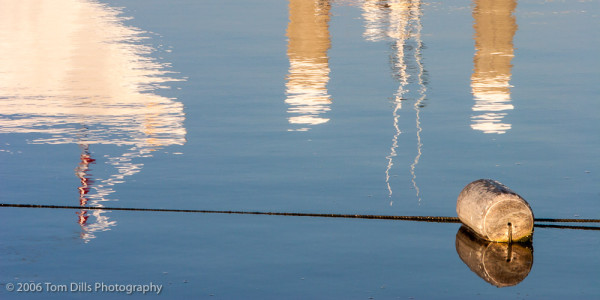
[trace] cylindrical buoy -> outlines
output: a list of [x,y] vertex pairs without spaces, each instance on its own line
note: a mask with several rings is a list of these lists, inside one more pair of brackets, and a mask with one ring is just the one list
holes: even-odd
[[483,238],[490,241],[499,242],[525,241],[531,239],[533,232],[534,216],[529,204],[520,196],[501,183],[497,181],[489,179],[479,179],[467,185],[460,193],[457,200],[457,214],[462,223],[466,225],[472,230]]
[[514,286],[524,280],[528,275],[532,268],[533,262],[533,250],[532,243],[497,243],[484,240],[463,225],[456,234],[456,251],[462,261],[477,275],[489,283],[498,287]]

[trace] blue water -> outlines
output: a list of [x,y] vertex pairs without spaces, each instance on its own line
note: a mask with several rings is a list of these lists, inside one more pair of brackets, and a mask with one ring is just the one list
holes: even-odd
[[163,298],[271,299],[342,299],[529,298],[560,299],[571,296],[587,299],[600,297],[599,257],[600,236],[597,230],[536,228],[532,245],[533,265],[521,281],[500,289],[471,270],[457,251],[459,224],[273,216],[84,210],[85,206],[353,214],[455,216],[456,196],[467,183],[480,178],[497,179],[527,199],[537,218],[600,218],[600,123],[598,39],[598,2],[490,1],[423,2],[419,1],[217,1],[90,1],[58,0],[48,4],[0,0],[0,102],[0,203],[83,206],[81,210],[0,208],[0,299],[119,297],[155,297],[151,294],[104,292],[8,292],[9,283],[161,284]]

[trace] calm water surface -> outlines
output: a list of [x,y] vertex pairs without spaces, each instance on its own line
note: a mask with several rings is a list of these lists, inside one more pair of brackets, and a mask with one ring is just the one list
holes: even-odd
[[[526,198],[538,218],[600,218],[600,110],[599,1],[429,1],[375,0],[141,1],[56,0],[52,2],[0,0],[0,179],[0,203],[82,206],[80,210],[0,208],[0,295],[1,299],[119,297],[306,299],[566,298],[600,298],[600,231],[536,227],[533,244],[511,247],[480,242],[463,233],[458,224],[272,216],[195,214],[88,210],[87,206],[320,213],[455,216],[456,196],[467,183],[480,178],[496,178]],[[31,293],[6,291],[10,283],[163,284],[161,295],[89,292]]]

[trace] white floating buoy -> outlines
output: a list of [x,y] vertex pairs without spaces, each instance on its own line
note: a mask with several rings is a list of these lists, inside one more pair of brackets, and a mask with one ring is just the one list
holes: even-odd
[[489,179],[481,179],[470,183],[460,193],[457,200],[457,214],[462,223],[486,240],[497,242],[514,242],[530,240],[532,238],[534,221],[533,213],[528,203],[520,196],[501,183],[497,181]]

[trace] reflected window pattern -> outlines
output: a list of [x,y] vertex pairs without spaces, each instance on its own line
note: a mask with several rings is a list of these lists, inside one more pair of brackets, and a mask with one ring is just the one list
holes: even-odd
[[471,128],[486,133],[504,134],[511,129],[511,125],[502,119],[507,115],[506,111],[514,109],[511,103],[510,83],[512,66],[511,61],[514,56],[513,38],[517,29],[516,21],[513,13],[516,7],[516,0],[509,1],[475,0],[473,12],[474,22],[473,26],[475,33],[474,37],[475,41],[474,69],[471,79],[472,92],[475,102],[472,108],[476,115],[472,117]]
[[[74,157],[73,163],[79,162],[74,171],[80,182],[78,189],[80,205],[102,207],[114,190],[114,186],[142,169],[143,164],[135,159],[151,156],[152,151],[171,145],[185,144],[184,111],[181,102],[155,94],[156,90],[169,87],[167,82],[181,81],[168,71],[168,65],[150,56],[156,49],[143,43],[148,33],[137,28],[125,25],[121,10],[94,1],[82,0],[61,0],[49,1],[15,0],[3,2],[0,12],[0,40],[7,41],[0,48],[0,134],[33,133],[36,137],[29,142],[36,144],[78,144],[83,151],[78,159]],[[86,242],[94,237],[94,232],[108,230],[116,224],[103,211],[95,210],[91,217],[83,210],[77,214],[83,230],[82,237]],[[92,178],[90,165],[97,163],[99,156],[115,169],[107,178]],[[101,155],[93,153],[94,144],[118,146],[119,154]]]
[[288,44],[287,54],[290,66],[286,86],[286,98],[285,103],[289,106],[287,112],[291,115],[287,118],[292,127],[289,131],[308,131],[312,126],[325,123],[330,120],[322,115],[330,110],[331,98],[327,89],[330,71],[327,53],[330,47],[329,23],[330,15],[330,4],[328,0],[289,0],[289,22],[287,30]]

